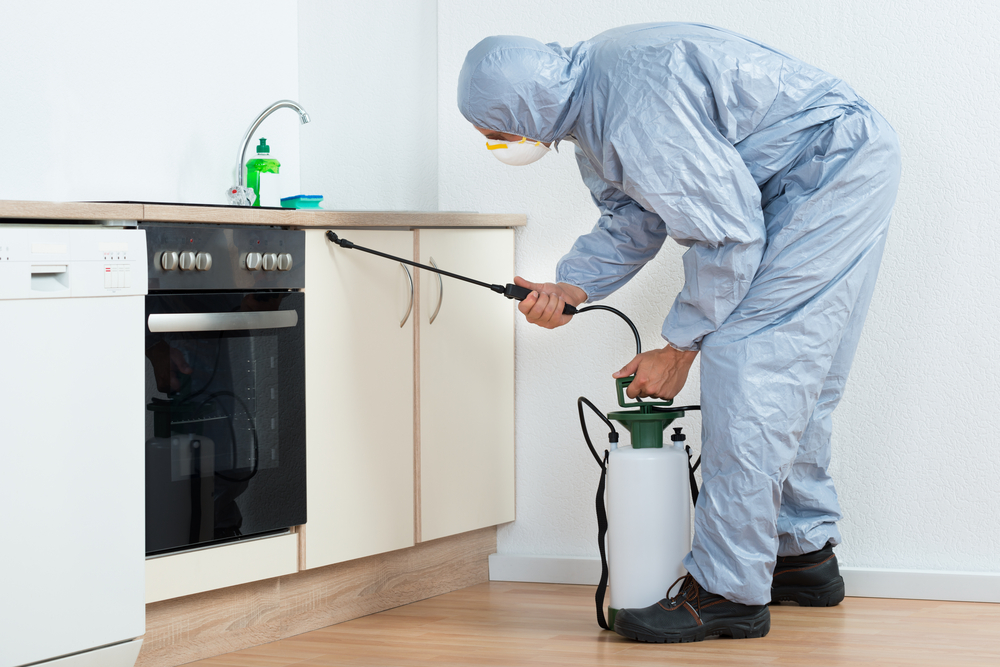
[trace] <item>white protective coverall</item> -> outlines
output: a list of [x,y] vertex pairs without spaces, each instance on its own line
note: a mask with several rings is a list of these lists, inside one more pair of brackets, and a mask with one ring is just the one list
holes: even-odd
[[489,37],[470,50],[459,80],[458,107],[475,126],[547,142],[565,140],[575,144],[580,172],[601,214],[593,230],[579,238],[557,267],[557,280],[583,288],[591,302],[605,297],[631,279],[669,237],[688,248],[683,257],[685,283],[666,317],[661,333],[679,350],[700,350],[703,484],[696,509],[693,548],[683,564],[706,590],[747,605],[767,604],[776,555],[800,555],[839,542],[840,507],[830,475],[831,415],[842,394],[874,288],[899,180],[900,160],[896,136],[890,125],[843,81],[772,48],[727,31],[703,25],[665,23],[620,27],[568,48],[512,36]]

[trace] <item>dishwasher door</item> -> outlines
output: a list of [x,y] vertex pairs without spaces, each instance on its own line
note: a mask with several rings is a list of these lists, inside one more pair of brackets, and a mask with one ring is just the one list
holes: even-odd
[[[33,269],[15,270],[14,259],[0,273],[0,348],[2,352],[0,391],[0,558],[0,667],[11,667],[52,660],[58,665],[133,665],[145,630],[144,605],[143,364],[144,279],[131,291],[104,288],[104,261],[75,262],[74,253],[91,246],[85,231],[94,236],[93,251],[98,251],[102,242],[129,232],[93,228],[73,231],[68,240],[33,244],[37,251],[63,251],[65,258],[28,257]],[[24,280],[33,280],[46,295],[35,298],[23,296]],[[128,245],[139,246],[139,232],[133,231]],[[128,261],[122,256],[107,266],[122,267]],[[10,233],[0,225],[0,247]]]

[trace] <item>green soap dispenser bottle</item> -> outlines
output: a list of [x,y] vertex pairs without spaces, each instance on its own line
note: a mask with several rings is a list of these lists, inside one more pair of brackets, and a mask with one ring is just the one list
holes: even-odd
[[247,185],[256,193],[256,198],[252,206],[257,207],[261,206],[260,178],[262,173],[279,173],[280,164],[278,160],[270,157],[270,150],[265,138],[261,138],[259,144],[256,148],[257,158],[248,161],[246,166],[247,170]]

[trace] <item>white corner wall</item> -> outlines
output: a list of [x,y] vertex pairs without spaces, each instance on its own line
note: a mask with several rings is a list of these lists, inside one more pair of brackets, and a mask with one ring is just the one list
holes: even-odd
[[[440,190],[441,209],[528,213],[528,225],[516,235],[518,272],[535,280],[552,280],[556,261],[597,218],[569,147],[527,168],[508,168],[488,156],[474,130],[457,112],[455,83],[467,50],[489,33],[521,34],[569,45],[616,25],[665,20],[707,22],[753,36],[845,78],[892,122],[901,137],[904,163],[903,180],[881,276],[847,392],[835,418],[834,469],[845,515],[840,559],[848,568],[980,573],[993,583],[998,567],[1000,496],[994,490],[1000,475],[1000,440],[995,406],[1000,405],[1000,355],[994,342],[1000,304],[996,258],[1000,237],[994,201],[1000,193],[1000,164],[995,155],[1000,132],[993,116],[1000,103],[992,55],[1000,51],[1000,8],[984,1],[912,8],[853,0],[833,4],[816,0],[728,1],[562,0],[544,3],[527,1],[440,0],[438,10]],[[574,401],[583,394],[608,410],[615,405],[611,374],[633,354],[629,330],[612,316],[594,312],[555,332],[517,324],[517,520],[501,529],[497,543],[500,556],[554,558],[572,566],[575,558],[597,558],[593,497],[599,472],[581,437]],[[647,347],[661,344],[658,328],[682,282],[679,247],[668,241],[660,255],[631,283],[606,301],[635,318]],[[697,367],[678,401],[698,402]],[[698,416],[684,419],[687,432],[699,433]]]
[[[164,3],[140,3],[123,0],[81,3],[68,0],[40,0],[36,2],[4,2],[0,8],[0,146],[0,200],[134,200],[226,204],[226,191],[234,182],[239,142],[254,118],[274,100],[298,97],[297,8],[295,0],[206,2],[186,0]],[[282,165],[280,190],[291,195],[299,192],[299,124],[294,114],[282,110],[263,123],[257,136],[265,136]]]
[[299,48],[301,103],[313,113],[315,132],[302,142],[303,193],[324,195],[323,208],[338,210],[437,210],[437,0],[369,0],[365,2],[318,0],[299,0]]
[[[1000,462],[996,409],[1000,402],[1000,355],[993,341],[999,310],[995,200],[1000,192],[1000,162],[996,158],[1000,93],[991,56],[1000,51],[1000,8],[984,0],[921,7],[847,0],[834,4],[817,0],[679,1],[605,0],[416,0],[406,3],[303,0],[150,3],[43,0],[0,7],[0,137],[0,199],[75,200],[138,200],[221,203],[233,178],[239,139],[256,114],[275,99],[299,99],[314,121],[302,127],[283,109],[260,128],[283,164],[281,194],[324,194],[327,209],[448,210],[527,213],[529,225],[517,231],[516,268],[527,277],[551,280],[557,260],[597,217],[569,149],[524,169],[507,168],[490,158],[455,106],[456,80],[465,54],[481,37],[503,31],[571,44],[616,25],[657,20],[703,21],[749,34],[845,78],[889,118],[900,134],[905,167],[890,243],[851,381],[836,417],[834,467],[844,508],[842,562],[857,571],[977,572],[993,582],[997,566]],[[517,324],[517,520],[499,531],[500,556],[592,560],[597,554],[592,501],[598,472],[579,432],[574,400],[583,394],[608,410],[615,404],[611,374],[632,356],[632,341],[626,327],[608,314],[594,312],[555,332]],[[659,325],[682,282],[679,247],[669,243],[637,279],[607,301],[634,317],[647,347],[659,344]],[[697,367],[679,401],[698,401]],[[684,419],[688,433],[699,432],[698,414]]]

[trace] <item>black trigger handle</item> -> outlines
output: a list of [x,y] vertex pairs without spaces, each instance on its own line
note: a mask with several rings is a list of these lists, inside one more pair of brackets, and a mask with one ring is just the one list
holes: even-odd
[[[507,298],[521,301],[531,294],[531,289],[508,283],[503,289],[498,286],[490,286],[493,290],[501,293]],[[573,315],[578,312],[575,306],[568,303],[564,304],[563,314],[569,315]]]

